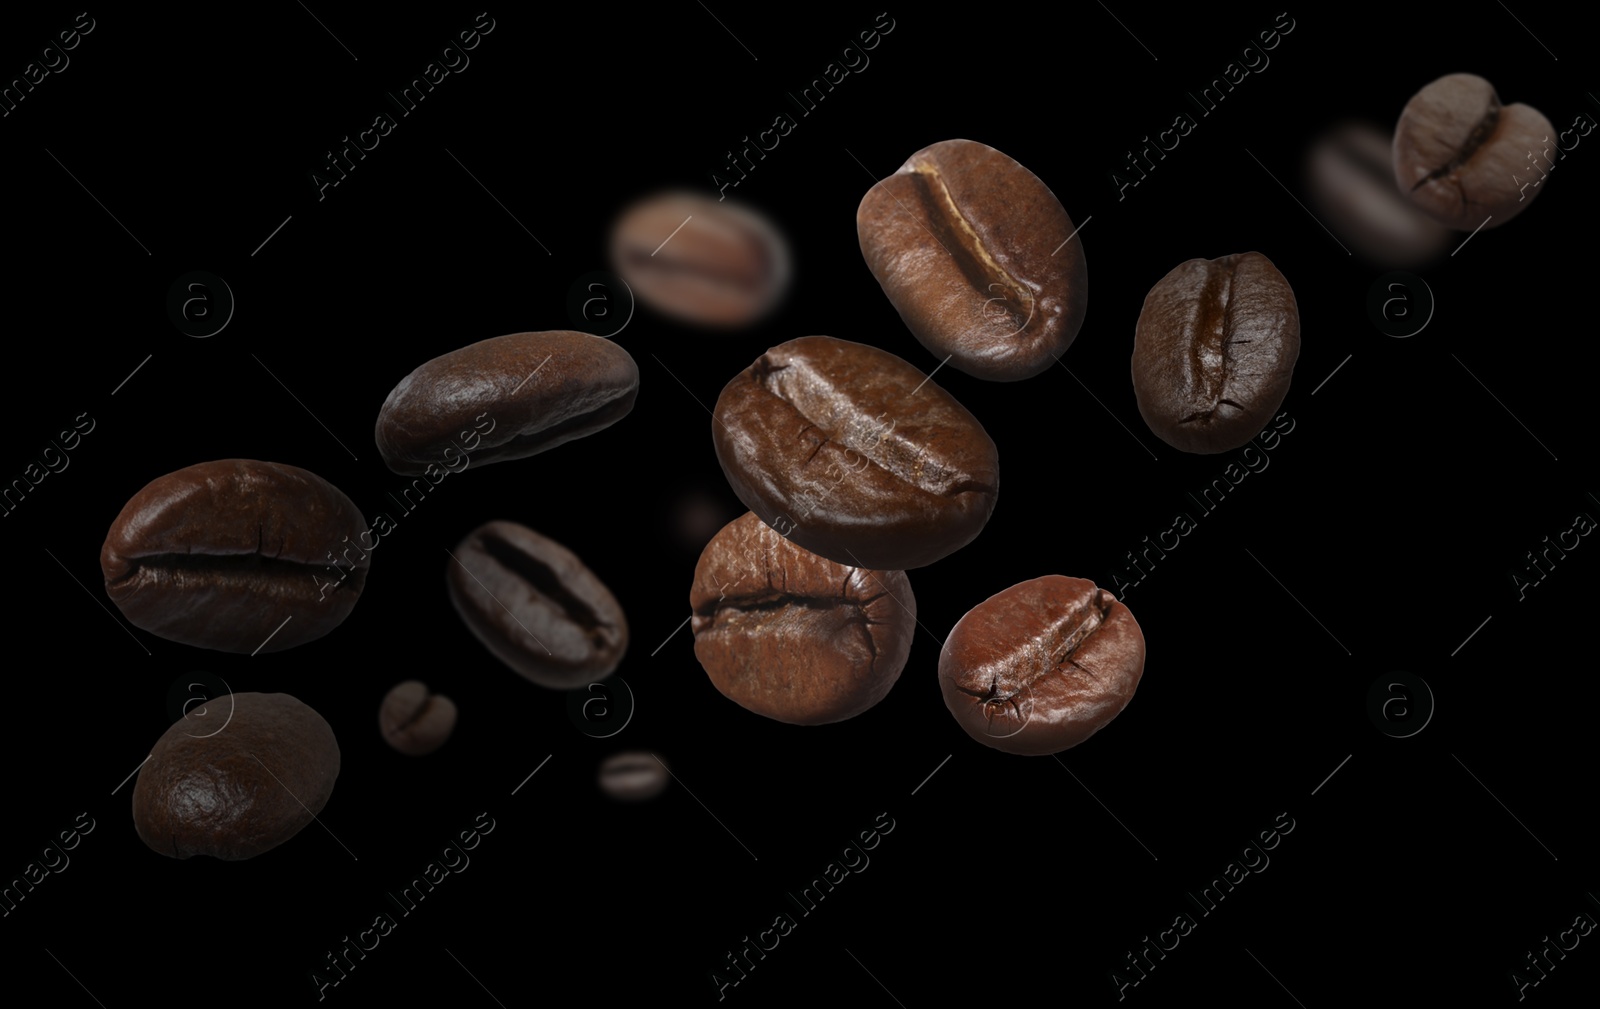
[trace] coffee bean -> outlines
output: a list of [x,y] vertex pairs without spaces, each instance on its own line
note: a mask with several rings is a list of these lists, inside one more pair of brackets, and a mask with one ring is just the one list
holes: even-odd
[[1444,251],[1452,233],[1410,202],[1396,185],[1392,162],[1392,136],[1366,123],[1351,122],[1337,127],[1320,136],[1307,159],[1307,183],[1317,212],[1342,239],[1380,265],[1390,268],[1405,268],[1421,266]]
[[900,571],[931,564],[975,539],[995,506],[998,483],[998,451],[979,421],[949,394],[904,360],[869,345],[812,335],[774,347],[726,385],[716,404],[712,428],[717,457],[737,497],[763,520],[802,547],[838,563]]
[[137,834],[154,852],[180,859],[201,855],[232,861],[252,858],[285,842],[314,820],[328,802],[340,769],[340,751],[331,727],[317,712],[290,694],[240,693],[215,698],[172,725],[156,742],[133,790],[132,811]]
[[794,725],[818,725],[853,718],[883,700],[898,678],[909,655],[917,608],[906,573],[840,565],[795,546],[749,512],[724,527],[707,545],[697,564],[690,599],[696,656],[719,691],[751,712]]
[[380,730],[386,742],[399,752],[411,756],[423,756],[435,752],[450,738],[457,720],[457,707],[450,698],[429,693],[426,685],[419,681],[407,681],[394,686],[385,697],[379,712]]
[[858,238],[867,265],[912,333],[927,349],[954,368],[983,379],[1013,382],[1040,374],[1064,354],[1080,330],[1085,315],[1087,275],[1081,239],[1071,240],[1076,226],[1050,189],[1024,166],[993,148],[968,140],[950,140],[923,149],[866,194],[857,211]]
[[107,593],[130,622],[163,638],[198,647],[241,653],[281,651],[325,636],[351,613],[364,586],[371,559],[360,544],[367,529],[360,512],[347,496],[319,476],[291,465],[230,458],[190,466],[152,481],[128,501],[111,526],[100,555]]
[[613,228],[611,250],[613,266],[642,301],[663,313],[694,325],[729,328],[750,325],[771,310],[785,291],[789,280],[789,255],[786,244],[774,227],[758,214],[727,203],[692,194],[667,193],[636,204],[622,214]]
[[1192,259],[1171,270],[1148,294],[1137,322],[1132,363],[1133,382],[1139,410],[1152,432],[1172,447],[1191,453],[1216,454],[1243,446],[1264,428],[1287,395],[1300,346],[1300,324],[1296,299],[1287,281],[1266,256],[1252,252],[1210,260]]
[[611,426],[632,411],[640,377],[636,363],[624,348],[605,339],[573,331],[517,333],[481,341],[429,361],[412,372],[387,395],[374,429],[378,450],[391,471],[406,475],[426,475],[437,484],[447,471],[458,472],[473,462],[484,465],[529,457]]
[[1083,742],[1117,716],[1131,700],[1144,671],[1146,642],[1128,607],[1088,580],[1051,575],[1020,583],[987,599],[963,616],[946,639],[939,659],[939,680],[946,706],[973,739],[1008,753],[1038,755],[1060,752]]
[[598,778],[601,789],[612,798],[623,801],[642,801],[659,795],[669,783],[669,772],[663,764],[649,753],[627,752],[612,756],[601,765]]
[[1418,206],[1449,227],[1467,231],[1502,225],[1524,210],[1543,188],[1523,185],[1543,178],[1536,161],[1530,161],[1527,154],[1547,149],[1557,132],[1546,117],[1534,108],[1520,103],[1503,106],[1493,86],[1485,78],[1458,72],[1437,79],[1414,94],[1401,113],[1393,142],[1393,170],[1398,186]]
[[573,689],[609,676],[620,663],[628,645],[628,628],[622,609],[610,590],[570,550],[530,529],[509,521],[495,521],[478,528],[457,545],[447,571],[449,595],[459,615],[482,643],[503,662],[533,683],[554,689]]

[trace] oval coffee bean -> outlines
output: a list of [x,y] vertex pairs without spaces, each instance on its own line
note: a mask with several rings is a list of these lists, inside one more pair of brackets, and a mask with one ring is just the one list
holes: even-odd
[[312,822],[328,803],[340,769],[340,750],[330,726],[316,711],[289,694],[239,693],[215,699],[176,722],[157,740],[133,790],[132,811],[137,834],[154,852],[181,859],[204,855],[231,861],[251,858],[282,844]]
[[1397,126],[1393,146],[1393,173],[1400,188],[1417,205],[1450,228],[1471,231],[1481,226],[1500,227],[1527,207],[1543,188],[1528,184],[1543,180],[1539,162],[1528,157],[1551,147],[1556,131],[1547,118],[1535,108],[1519,103],[1504,107],[1491,83],[1473,74],[1458,73],[1444,76],[1422,88],[1404,107]]
[[869,345],[812,335],[774,347],[726,385],[716,404],[712,428],[717,457],[737,497],[763,520],[802,547],[838,563],[887,570],[902,570],[929,565],[972,541],[984,527],[995,505],[998,483],[998,451],[980,422],[944,390],[904,360]]
[[1325,133],[1314,145],[1307,162],[1307,181],[1316,209],[1341,238],[1378,264],[1393,269],[1419,267],[1444,251],[1452,233],[1413,204],[1396,186],[1392,164],[1392,136],[1366,123],[1351,122]]
[[639,752],[627,752],[612,756],[601,765],[598,778],[601,789],[612,798],[624,801],[640,801],[650,799],[661,793],[669,783],[669,773],[664,765],[651,754]]
[[701,552],[690,596],[696,656],[719,691],[749,711],[793,725],[818,725],[850,719],[880,702],[896,682],[908,657],[915,626],[916,603],[904,571],[877,571],[834,563],[791,544],[750,512],[724,527]]
[[603,338],[573,331],[516,333],[481,341],[433,359],[414,370],[388,394],[374,429],[377,447],[387,466],[396,473],[442,479],[445,471],[459,472],[473,462],[483,465],[525,458],[606,428],[625,417],[633,408],[639,385],[639,368],[624,348]]
[[939,659],[939,681],[946,706],[973,739],[1008,753],[1035,755],[1053,754],[1080,744],[1116,717],[1131,700],[1144,670],[1146,642],[1128,607],[1088,580],[1053,575],[1022,582],[987,599],[964,615],[947,637]]
[[1081,239],[1068,242],[1077,228],[1051,190],[1027,168],[993,148],[968,140],[950,140],[923,149],[866,194],[857,211],[858,238],[867,265],[912,333],[928,350],[954,368],[984,380],[1011,381],[1037,376],[1063,355],[1080,331],[1085,314],[1087,274]]
[[695,194],[667,193],[639,203],[625,211],[613,228],[611,254],[614,268],[645,303],[664,313],[697,326],[738,327],[753,323],[772,309],[788,286],[789,256],[786,244],[773,226],[755,212]]
[[380,730],[386,742],[398,752],[411,756],[423,756],[437,751],[452,735],[457,719],[457,707],[450,698],[429,693],[426,685],[419,681],[406,681],[395,686],[385,697],[379,712]]
[[130,623],[164,638],[193,646],[240,653],[281,651],[325,636],[350,615],[364,586],[371,560],[359,543],[367,528],[359,511],[348,497],[321,477],[292,465],[230,458],[194,465],[153,480],[126,503],[109,530],[100,555],[107,593]]
[[1229,451],[1247,444],[1275,414],[1287,394],[1300,347],[1300,324],[1296,299],[1286,279],[1264,255],[1252,252],[1210,260],[1194,259],[1177,266],[1148,293],[1136,326],[1131,372],[1139,410],[1152,432],[1173,447],[1190,453],[1211,454]]
[[535,684],[554,689],[573,689],[609,676],[620,663],[628,645],[628,628],[622,609],[610,590],[569,549],[519,524],[496,520],[476,529],[457,546],[447,572],[448,589],[454,607],[477,638],[504,663]]

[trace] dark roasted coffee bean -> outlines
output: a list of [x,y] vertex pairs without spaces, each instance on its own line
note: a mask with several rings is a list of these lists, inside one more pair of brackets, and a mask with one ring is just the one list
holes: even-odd
[[573,689],[609,676],[621,661],[628,645],[628,627],[621,607],[608,588],[569,549],[521,525],[496,520],[476,529],[457,546],[447,571],[449,594],[458,613],[481,642],[502,661],[535,684],[555,689]]
[[230,861],[248,859],[284,843],[313,821],[329,800],[340,769],[340,751],[331,727],[316,711],[289,694],[240,693],[216,698],[177,721],[157,740],[133,790],[132,811],[137,834],[155,852],[181,859],[204,855]]
[[998,451],[980,422],[948,393],[901,358],[871,346],[812,335],[774,347],[726,385],[716,404],[712,429],[718,459],[737,497],[763,520],[802,547],[841,564],[900,571],[931,564],[975,539],[995,506],[998,484]]
[[1252,252],[1210,260],[1192,259],[1171,270],[1147,295],[1136,328],[1131,370],[1138,408],[1150,429],[1166,443],[1187,453],[1216,454],[1243,446],[1264,428],[1286,397],[1300,348],[1300,323],[1296,300],[1288,282],[1266,256]]
[[457,707],[450,698],[429,693],[426,685],[419,681],[406,681],[395,686],[385,697],[379,712],[380,730],[386,742],[396,750],[410,756],[423,756],[437,751],[451,736],[457,720]]
[[755,212],[695,194],[668,193],[640,202],[624,212],[613,227],[611,251],[613,266],[643,303],[690,324],[713,327],[740,327],[756,321],[774,307],[788,286],[789,256],[784,240],[772,225]]
[[653,798],[664,790],[669,781],[669,773],[665,765],[650,753],[627,752],[612,756],[601,765],[598,778],[601,789],[612,798],[624,801],[639,801]]
[[446,471],[458,472],[472,463],[482,465],[525,458],[602,430],[622,419],[633,409],[640,377],[636,363],[623,347],[600,337],[572,331],[517,333],[481,341],[426,362],[401,381],[387,396],[376,423],[375,440],[385,463],[396,473],[442,479]]
[[789,724],[814,725],[842,721],[864,712],[884,698],[898,678],[908,657],[915,626],[916,604],[905,572],[840,565],[795,546],[749,512],[722,529],[707,545],[697,564],[690,600],[696,656],[719,691],[748,710]]
[[371,560],[360,544],[367,527],[354,503],[334,486],[311,472],[290,465],[233,458],[193,465],[152,481],[127,502],[111,526],[100,555],[107,593],[132,624],[172,641],[229,652],[278,652],[325,636],[349,616],[363,588]]
[[1080,744],[1116,717],[1131,700],[1144,670],[1146,642],[1128,607],[1088,580],[1053,575],[1022,582],[987,599],[964,615],[947,637],[939,659],[939,680],[945,703],[962,727],[977,741],[1009,753],[1032,755],[1053,754]]
[[1543,180],[1538,161],[1530,161],[1527,155],[1548,149],[1557,132],[1546,117],[1535,108],[1519,103],[1503,106],[1491,82],[1472,74],[1458,73],[1438,78],[1413,96],[1402,111],[1393,142],[1393,170],[1398,186],[1417,205],[1447,226],[1466,231],[1503,225],[1531,204],[1543,187],[1525,184]]
[[1316,211],[1343,240],[1377,264],[1393,269],[1419,267],[1444,251],[1452,233],[1412,203],[1396,186],[1392,162],[1392,135],[1368,124],[1351,122],[1325,132],[1314,145],[1307,159],[1307,183]]
[[1011,382],[1040,374],[1064,354],[1080,330],[1085,315],[1087,275],[1081,238],[1069,241],[1077,228],[1051,190],[1025,167],[996,149],[968,140],[948,140],[923,149],[866,194],[857,211],[858,239],[868,266],[912,333],[928,350],[954,368],[983,379]]

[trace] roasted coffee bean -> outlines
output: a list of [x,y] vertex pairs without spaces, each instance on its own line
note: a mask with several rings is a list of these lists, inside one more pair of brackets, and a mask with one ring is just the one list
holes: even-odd
[[727,384],[716,403],[712,428],[717,457],[737,497],[763,520],[802,547],[839,564],[901,571],[931,564],[975,539],[995,506],[998,484],[998,451],[979,421],[948,393],[904,360],[871,346],[820,336],[795,339],[772,349]]
[[1315,143],[1307,160],[1307,183],[1316,211],[1342,239],[1377,264],[1393,269],[1418,267],[1443,253],[1452,233],[1417,207],[1396,186],[1392,162],[1392,136],[1369,124],[1350,122],[1328,131]]
[[1527,208],[1542,189],[1534,184],[1544,178],[1537,161],[1530,161],[1528,155],[1548,148],[1557,131],[1540,111],[1520,103],[1503,106],[1493,86],[1485,78],[1458,72],[1437,79],[1413,96],[1402,111],[1393,142],[1393,170],[1398,186],[1418,206],[1449,227],[1466,231],[1502,225]]
[[636,363],[623,347],[600,337],[572,331],[516,333],[481,341],[429,361],[412,372],[387,395],[374,429],[378,450],[391,471],[441,481],[447,472],[459,472],[472,463],[483,465],[525,458],[602,430],[622,419],[633,409],[640,377]]
[[1176,449],[1199,454],[1217,454],[1243,446],[1264,428],[1286,397],[1300,348],[1300,323],[1296,300],[1287,280],[1265,256],[1252,252],[1210,260],[1192,259],[1176,267],[1149,291],[1137,322],[1132,361],[1133,384],[1140,413],[1154,434]]
[[905,572],[840,565],[795,546],[749,512],[725,527],[708,543],[697,564],[690,599],[696,655],[719,692],[752,712],[789,724],[814,725],[841,721],[859,715],[883,699],[899,677],[907,659],[915,626],[916,604]]
[[620,663],[628,645],[628,628],[622,609],[610,591],[570,550],[530,529],[509,521],[495,521],[478,528],[458,545],[446,571],[450,598],[460,616],[481,642],[503,662],[535,684],[555,689],[573,689],[609,676]]
[[133,790],[132,811],[137,834],[154,852],[181,859],[204,855],[231,861],[251,858],[284,843],[312,821],[328,802],[340,769],[340,751],[331,727],[316,711],[288,693],[239,693],[216,698],[177,721],[157,740]]
[[1051,190],[1025,167],[994,148],[968,140],[950,140],[923,149],[866,194],[857,211],[858,238],[867,265],[912,333],[928,350],[954,368],[983,379],[1007,382],[1040,374],[1064,354],[1081,329],[1086,309],[1087,273],[1081,238],[1068,241],[1077,228]]
[[946,639],[939,660],[939,681],[947,708],[972,738],[1002,751],[1026,755],[1052,754],[1078,745],[1114,719],[1132,699],[1145,667],[1144,635],[1126,606],[1088,580],[1051,575],[1020,583],[987,599],[963,616]]
[[789,255],[785,241],[771,224],[752,211],[695,194],[667,193],[636,204],[622,214],[613,228],[611,250],[613,266],[641,301],[663,313],[694,325],[731,328],[749,325],[771,311],[785,291],[789,280]]
[[423,756],[437,751],[450,738],[457,720],[457,707],[449,697],[430,694],[425,684],[419,681],[405,681],[393,687],[385,697],[379,712],[380,730],[386,742],[396,750],[410,756]]
[[612,798],[624,801],[642,801],[659,795],[669,783],[669,773],[664,764],[649,753],[627,752],[609,757],[600,767],[598,779],[601,789]]
[[127,502],[110,528],[100,556],[107,594],[132,624],[164,638],[198,647],[241,653],[281,651],[325,636],[351,613],[364,586],[371,559],[359,544],[367,526],[353,502],[329,482],[297,466],[230,458],[190,466],[152,481]]

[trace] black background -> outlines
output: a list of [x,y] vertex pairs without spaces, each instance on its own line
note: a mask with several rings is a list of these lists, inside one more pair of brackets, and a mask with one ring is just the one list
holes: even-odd
[[[866,6],[745,9],[687,3],[637,9],[502,7],[471,58],[320,200],[308,174],[477,17],[468,6],[344,8],[282,4],[229,15],[201,5],[149,14],[91,8],[95,29],[0,125],[5,154],[9,313],[0,476],[9,484],[80,413],[96,426],[0,525],[11,576],[4,650],[9,685],[0,876],[10,880],[83,811],[96,828],[0,925],[0,948],[60,1005],[127,1005],[152,995],[284,1006],[318,1001],[311,971],[386,911],[399,925],[323,996],[330,1003],[561,1004],[716,1003],[726,955],[788,911],[799,924],[724,997],[727,1003],[922,1006],[953,1001],[1116,1001],[1126,953],[1188,911],[1200,924],[1124,998],[1156,1006],[1216,998],[1252,1005],[1517,1001],[1509,971],[1582,912],[1598,916],[1589,634],[1599,549],[1586,539],[1520,602],[1508,572],[1600,502],[1593,467],[1593,236],[1600,137],[1581,141],[1526,213],[1418,271],[1438,301],[1431,324],[1409,340],[1383,336],[1366,316],[1367,289],[1385,270],[1349,253],[1306,211],[1300,159],[1319,130],[1349,115],[1390,126],[1411,94],[1438,75],[1470,70],[1565,129],[1594,103],[1595,41],[1545,4],[1438,9],[1289,7],[1293,30],[1208,118],[1184,97],[1221,73],[1282,8],[1111,6],[1045,14],[1031,8],[899,9],[869,58],[806,117],[789,101],[879,17]],[[703,536],[684,527],[694,509],[740,514],[711,449],[709,408],[723,385],[769,346],[810,333],[868,342],[933,369],[862,263],[853,214],[864,192],[924,145],[959,136],[997,146],[1046,181],[1081,228],[1093,297],[1065,367],[1010,385],[941,370],[935,380],[979,417],[1001,450],[1004,489],[986,532],[952,557],[911,574],[921,626],[902,678],[883,703],[845,724],[799,729],[748,714],[711,687],[680,624]],[[941,639],[968,608],[1017,581],[1057,572],[1109,584],[1121,564],[1237,456],[1184,456],[1149,433],[1135,408],[1127,361],[1143,295],[1178,262],[1254,250],[1269,256],[1296,289],[1304,344],[1284,409],[1295,425],[1254,473],[1126,597],[1149,643],[1139,695],[1108,729],[1059,759],[1014,757],[973,743],[944,709],[934,676]],[[791,241],[797,272],[782,310],[738,335],[699,332],[641,306],[616,339],[641,367],[637,408],[613,428],[531,459],[465,471],[403,516],[370,432],[387,390],[428,358],[501,333],[570,328],[568,290],[605,260],[610,221],[634,197],[674,186],[713,196],[729,150],[786,112],[798,123],[730,195],[768,215]],[[97,557],[106,530],[128,497],[164,472],[228,456],[290,462],[328,478],[365,511],[395,515],[354,615],[327,638],[251,658],[192,649],[126,626],[105,595]],[[133,833],[126,778],[168,725],[168,685],[203,670],[241,691],[288,691],[323,713],[341,740],[342,773],[318,825],[248,863],[161,858]],[[626,730],[594,740],[569,721],[564,695],[527,684],[482,649],[448,606],[445,548],[492,518],[516,519],[569,545],[614,590],[633,635],[620,672],[638,702]],[[392,753],[375,728],[378,700],[408,677],[455,698],[462,718],[450,744],[425,760]],[[169,286],[191,269],[222,276],[238,301],[229,327],[207,340],[182,335],[164,313]],[[1398,669],[1425,677],[1438,707],[1420,734],[1390,739],[1368,719],[1368,686]],[[596,791],[597,762],[624,748],[660,753],[679,778],[657,801],[625,808]],[[466,866],[405,918],[387,901],[484,811],[495,821]],[[1205,918],[1188,899],[1283,813],[1294,821],[1266,866]],[[805,918],[787,900],[885,812],[894,824],[862,868]],[[49,4],[8,16],[0,72],[16,77],[78,10]],[[1600,935],[1568,952],[1528,1001],[1564,1005],[1600,986]],[[1199,125],[1122,200],[1108,175],[1182,111]]]

